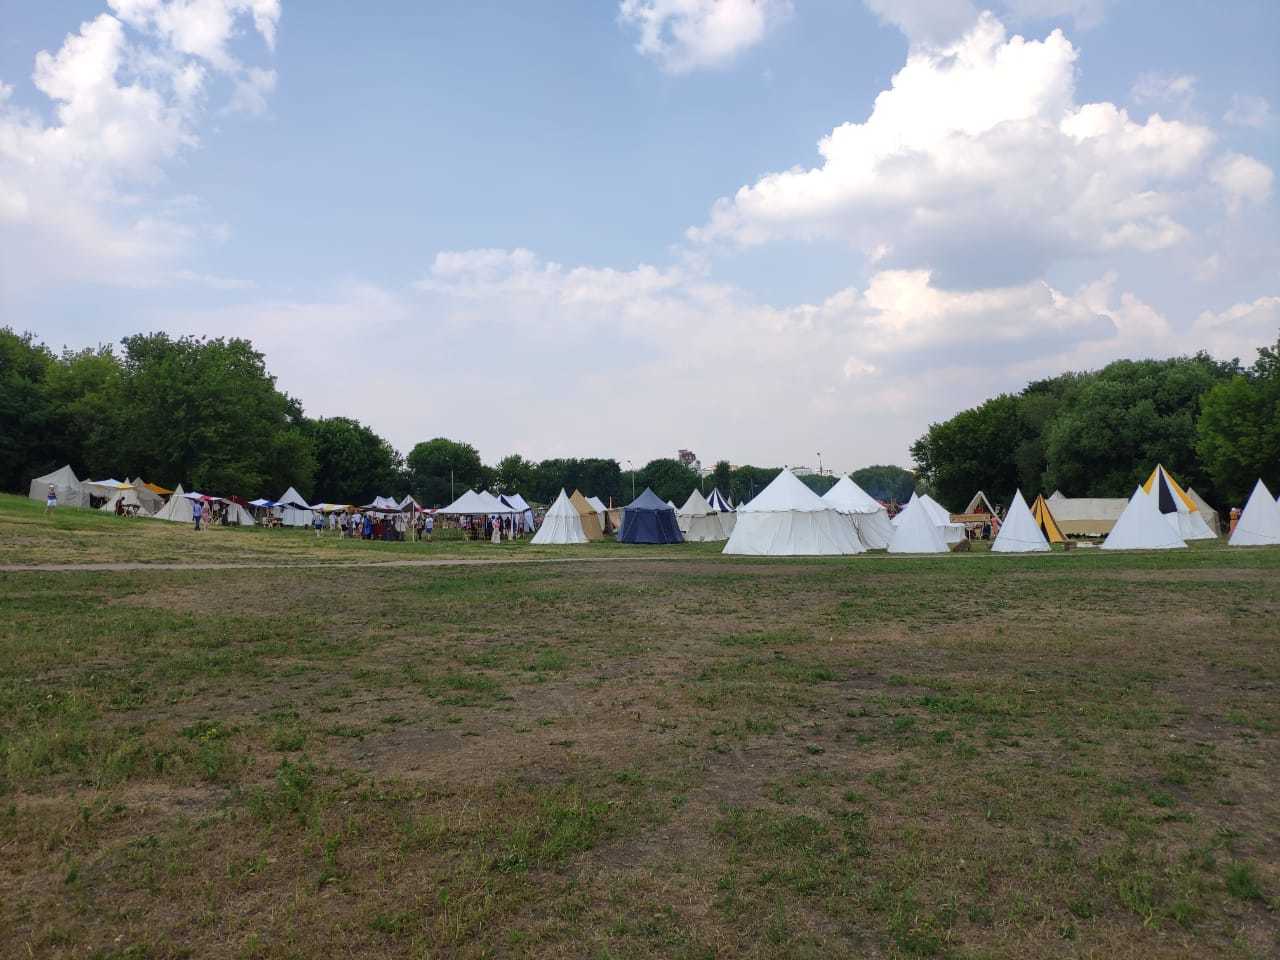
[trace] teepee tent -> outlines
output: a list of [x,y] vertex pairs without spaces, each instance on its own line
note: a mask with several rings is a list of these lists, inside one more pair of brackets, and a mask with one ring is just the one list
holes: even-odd
[[1020,491],[1017,490],[991,548],[992,552],[1047,552],[1051,549],[1049,543],[1027,505]]
[[1163,466],[1158,464],[1142,487],[1152,497],[1159,511],[1182,540],[1211,539],[1217,537],[1208,526],[1194,501],[1186,494]]
[[[928,495],[920,495],[913,492],[907,507],[916,501],[921,504],[926,514],[938,529],[945,543],[952,544],[965,539],[965,524],[951,522],[951,514]],[[899,525],[906,511],[906,507],[897,515],[891,521],[895,527]]]
[[155,519],[183,523],[192,523],[194,517],[191,501],[180,484],[176,488],[166,504],[151,517]]
[[647,487],[633,502],[624,508],[621,529],[618,535],[618,542],[636,544],[666,544],[683,542],[675,511]]
[[949,548],[943,537],[942,531],[921,499],[913,495],[905,508],[894,518],[895,524],[894,533],[888,545],[888,552],[893,554],[908,553],[948,553]]
[[591,540],[600,540],[604,538],[603,528],[600,523],[599,517],[595,509],[581,492],[575,489],[569,500],[580,515],[583,532]]
[[580,514],[562,488],[558,497],[546,514],[541,526],[531,540],[532,544],[572,544],[589,542],[583,528]]
[[1121,515],[1116,521],[1101,548],[1108,550],[1141,549],[1164,549],[1185,548],[1186,544],[1160,513],[1154,496],[1148,494],[1139,486]]
[[272,509],[276,510],[284,526],[303,527],[310,526],[313,518],[311,508],[292,485],[287,491],[276,500]]
[[1243,511],[1237,521],[1236,527],[1229,541],[1230,546],[1280,545],[1280,502],[1274,500],[1264,482],[1259,479]]
[[1031,513],[1042,533],[1049,543],[1066,543],[1066,538],[1059,526],[1044,496],[1039,494],[1031,506]]
[[732,517],[732,514],[722,514],[713,510],[708,502],[695,487],[684,505],[677,513],[677,521],[685,540],[691,542],[707,542],[727,540],[732,532],[732,525],[727,526],[722,522],[726,516]]
[[844,476],[823,495],[824,499],[840,512],[850,517],[861,541],[868,549],[882,549],[887,547],[895,529],[883,505],[870,496],[848,476]]
[[82,507],[88,505],[88,498],[70,465],[65,466],[48,474],[31,480],[29,490],[29,498],[43,503],[46,501],[50,484],[54,487],[58,506]]
[[795,476],[789,469],[783,469],[775,479],[748,504],[738,507],[736,525],[723,552],[727,554],[752,555],[837,555],[861,553],[866,549],[848,520]]

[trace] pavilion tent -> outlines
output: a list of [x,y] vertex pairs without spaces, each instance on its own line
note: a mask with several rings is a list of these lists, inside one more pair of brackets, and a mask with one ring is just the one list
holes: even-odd
[[888,545],[888,552],[892,554],[928,554],[949,553],[949,547],[943,536],[943,532],[922,500],[913,494],[906,507],[896,516],[894,533]]
[[547,544],[575,544],[588,542],[588,538],[583,529],[582,519],[579,512],[562,489],[556,500],[544,516],[543,523],[530,542],[538,545]]
[[1139,485],[1124,511],[1116,521],[1100,549],[1108,550],[1143,549],[1168,549],[1185,548],[1186,544],[1160,512],[1154,496],[1146,493]]
[[723,515],[711,509],[709,503],[695,487],[684,505],[677,514],[677,521],[681,532],[685,540],[691,542],[706,542],[727,540],[733,529],[726,529],[722,521]]
[[1237,520],[1236,527],[1229,541],[1230,546],[1280,545],[1280,502],[1274,500],[1264,482],[1259,478],[1243,511]]
[[167,503],[158,511],[152,515],[152,519],[183,523],[193,523],[194,516],[191,500],[179,483]]
[[519,510],[505,503],[500,499],[487,491],[483,490],[478,492],[477,496],[487,507],[487,513],[490,515],[506,515],[518,514]]
[[1056,489],[1046,500],[1064,536],[1103,536],[1109,533],[1130,502],[1124,498],[1068,498]]
[[1159,511],[1178,535],[1185,540],[1213,539],[1217,537],[1202,517],[1196,504],[1182,489],[1163,466],[1158,464],[1142,487],[1152,497]]
[[422,512],[424,508],[416,501],[412,495],[407,495],[399,502],[398,507],[401,511],[416,512]]
[[82,481],[81,486],[86,506],[93,506],[92,499],[97,498],[108,501],[130,485],[126,482],[112,478],[99,481]]
[[675,511],[647,487],[637,498],[624,508],[621,529],[618,535],[618,542],[636,544],[661,544],[680,543],[684,541]]
[[383,496],[376,496],[370,503],[360,507],[361,510],[367,510],[384,513],[389,513],[400,512],[403,508],[399,503],[392,498]]
[[494,498],[486,493],[482,494],[468,488],[466,492],[449,505],[436,511],[437,515],[444,516],[487,516],[497,513],[511,513],[510,509],[498,504],[495,509]]
[[1187,487],[1186,492],[1187,496],[1195,503],[1206,524],[1215,536],[1221,536],[1221,521],[1219,513],[1192,487]]
[[1051,548],[1048,541],[1027,505],[1019,489],[1017,490],[1009,507],[1005,518],[991,547],[992,552],[1049,552]]
[[581,492],[575,489],[569,500],[580,515],[582,528],[588,539],[593,540],[600,540],[604,538],[604,533],[595,509]]
[[502,502],[519,512],[522,520],[522,530],[526,533],[533,532],[535,526],[533,512],[529,505],[519,493],[500,495]]
[[883,549],[887,547],[895,530],[884,506],[869,495],[848,476],[842,476],[839,481],[824,494],[823,498],[840,512],[850,517],[861,541],[869,549]]
[[788,469],[784,469],[749,504],[738,506],[736,525],[723,552],[732,555],[844,555],[864,552],[865,548],[851,523],[833,507],[815,493]]
[[43,476],[32,479],[30,483],[29,497],[42,503],[46,502],[50,484],[54,487],[58,506],[82,507],[88,505],[88,496],[83,490],[82,483],[76,476],[69,464]]
[[292,486],[274,502],[272,509],[277,511],[283,525],[295,527],[305,527],[311,525],[313,518],[313,512],[310,506]]
[[1065,543],[1066,539],[1057,522],[1044,496],[1039,494],[1031,506],[1031,513],[1042,533],[1049,543]]

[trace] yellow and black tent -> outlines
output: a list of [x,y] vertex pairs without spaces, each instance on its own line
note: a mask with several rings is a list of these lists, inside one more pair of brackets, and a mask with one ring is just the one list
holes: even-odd
[[1210,528],[1196,503],[1179,485],[1162,464],[1158,464],[1141,488],[1152,497],[1160,512],[1183,539],[1213,539],[1217,536]]
[[1050,543],[1065,543],[1066,539],[1052,513],[1043,495],[1038,495],[1031,507],[1031,513],[1041,531]]

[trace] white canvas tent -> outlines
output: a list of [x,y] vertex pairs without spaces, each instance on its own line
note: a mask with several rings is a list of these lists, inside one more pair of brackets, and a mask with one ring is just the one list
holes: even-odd
[[851,522],[785,468],[767,487],[748,504],[738,508],[736,525],[723,553],[741,555],[836,555],[860,553],[866,551]]
[[140,475],[130,481],[134,493],[142,509],[151,514],[160,509],[165,504],[165,498],[148,487],[146,483]]
[[863,544],[870,549],[885,549],[893,536],[894,528],[883,505],[869,495],[848,476],[844,476],[823,495],[824,499],[840,512],[850,517]]
[[166,504],[151,517],[155,519],[183,523],[192,523],[194,517],[191,501],[180,484],[176,488]]
[[1209,529],[1216,536],[1221,536],[1221,523],[1219,514],[1193,487],[1187,487],[1185,493],[1196,505],[1198,510]]
[[1174,530],[1183,540],[1215,539],[1217,535],[1211,530],[1199,510],[1198,506],[1181,488],[1162,464],[1158,464],[1142,488],[1148,493],[1159,511]]
[[1280,545],[1280,501],[1273,500],[1269,490],[1263,481],[1259,478],[1243,511],[1237,520],[1236,527],[1229,541],[1230,546]]
[[30,480],[29,497],[42,503],[46,502],[49,486],[54,486],[58,506],[82,507],[88,505],[88,495],[82,490],[82,485],[68,464],[52,473]]
[[545,516],[542,525],[532,539],[532,544],[573,544],[589,542],[582,526],[581,517],[563,489]]
[[135,509],[138,515],[150,516],[154,511],[147,508],[138,495],[138,488],[131,484],[122,488],[102,506],[98,508],[101,512],[115,513],[118,503],[123,503],[124,507]]
[[533,513],[529,505],[519,493],[503,494],[500,499],[509,506],[515,509],[521,513],[523,528],[523,532],[528,533],[533,531],[535,526]]
[[723,515],[712,510],[700,491],[695,488],[682,508],[676,514],[678,526],[685,540],[692,542],[710,542],[727,540],[733,529],[727,529],[722,522]]
[[935,519],[920,498],[913,496],[905,508],[894,518],[895,524],[894,533],[888,545],[888,552],[894,554],[933,554],[949,552],[949,548]]
[[497,514],[508,515],[519,511],[503,503],[486,491],[477,492],[469,489],[452,503],[437,511],[437,515],[452,516],[489,516]]
[[607,506],[598,497],[592,496],[586,498],[588,503],[595,509],[602,530],[605,529],[606,523]]
[[[949,544],[958,543],[965,538],[965,524],[952,522],[950,513],[928,495],[919,495],[913,492],[911,498],[908,502],[908,506],[917,501],[921,503],[927,515],[939,530],[944,542]],[[906,508],[891,520],[895,527],[900,524],[902,518],[906,511]]]
[[1146,549],[1168,549],[1185,548],[1186,544],[1160,513],[1155,501],[1139,486],[1102,544],[1100,549],[1109,550]]
[[282,524],[286,526],[299,527],[311,526],[313,515],[311,508],[292,485],[283,495],[276,500],[272,508],[280,518]]
[[1049,552],[1051,548],[1049,543],[1032,514],[1020,490],[1017,490],[991,548],[992,552]]

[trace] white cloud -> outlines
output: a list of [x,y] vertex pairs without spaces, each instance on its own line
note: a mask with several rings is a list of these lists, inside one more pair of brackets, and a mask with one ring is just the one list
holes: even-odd
[[1233,95],[1230,106],[1224,115],[1224,121],[1231,125],[1262,129],[1269,123],[1271,111],[1270,103],[1265,97],[1237,93]]
[[1227,208],[1232,213],[1238,212],[1246,202],[1258,204],[1265,202],[1270,197],[1274,176],[1269,167],[1251,157],[1236,153],[1227,153],[1216,163],[1211,174],[1212,181],[1222,190]]
[[636,48],[641,53],[654,59],[668,72],[678,74],[700,69],[723,66],[762,41],[767,31],[791,13],[791,0],[620,0],[620,21],[637,29],[640,35]]
[[[1190,235],[1179,217],[1191,194],[1205,184],[1215,135],[1205,126],[1152,115],[1141,123],[1113,103],[1075,103],[1076,50],[1059,30],[1038,41],[1011,36],[991,14],[982,14],[973,30],[948,47],[915,46],[864,122],[843,123],[819,142],[820,165],[768,174],[714,204],[708,223],[687,232],[694,243],[727,242],[747,247],[786,237],[835,239],[852,244],[877,265],[945,269],[947,283],[999,266],[1001,282],[1038,277],[1053,260],[1125,250],[1158,251],[1177,245]],[[1250,160],[1247,196],[1257,198],[1262,164]],[[1236,163],[1231,177],[1236,187],[1246,187],[1244,165]]]
[[265,41],[273,43],[279,0],[108,0],[117,17],[104,12],[67,36],[58,51],[36,54],[32,83],[53,105],[52,121],[13,105],[9,96],[0,94],[0,241],[8,252],[0,289],[76,278],[127,284],[150,284],[163,275],[179,276],[172,264],[201,235],[216,236],[217,228],[200,222],[186,201],[159,193],[166,167],[180,152],[197,147],[209,76],[226,76],[237,88],[232,102],[247,109],[260,108],[275,79],[273,72],[244,66],[229,51],[240,18],[251,18]]
[[1259,347],[1275,345],[1280,338],[1280,296],[1263,296],[1251,302],[1240,303],[1220,312],[1204,311],[1196,319],[1192,328],[1192,336],[1218,357],[1238,357],[1246,364],[1251,364],[1256,358],[1256,351]]
[[1186,106],[1194,96],[1198,78],[1191,74],[1171,74],[1155,72],[1147,72],[1139,75],[1133,86],[1131,93],[1134,101],[1139,104],[1162,103]]
[[971,0],[864,0],[865,6],[886,24],[897,27],[915,45],[947,45],[969,31],[978,20],[981,9],[991,9],[1015,23],[1031,23],[1049,20],[1070,20],[1078,29],[1091,29],[1103,20],[1109,0],[989,0],[976,4]]

